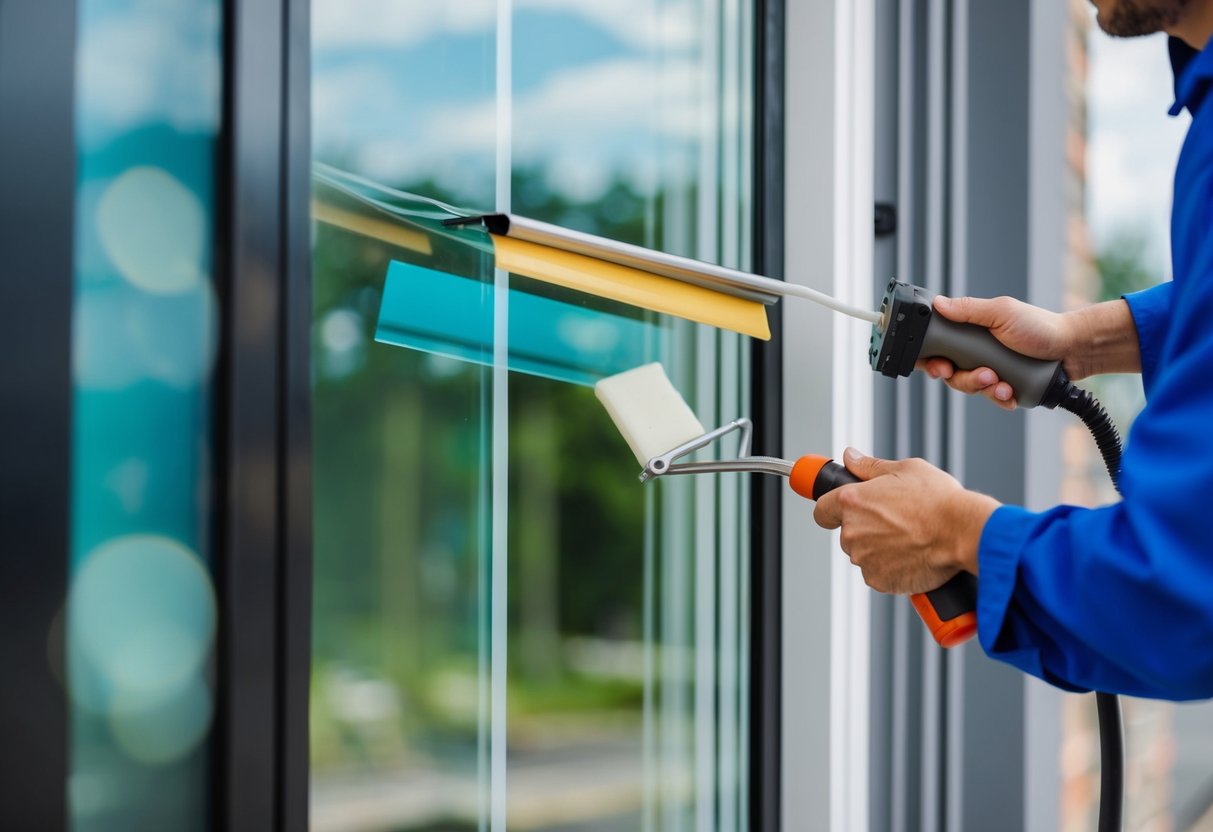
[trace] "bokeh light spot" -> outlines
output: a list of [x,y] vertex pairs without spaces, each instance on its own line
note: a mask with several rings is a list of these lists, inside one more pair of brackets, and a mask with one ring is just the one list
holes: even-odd
[[79,647],[81,657],[96,671],[117,701],[135,695],[142,704],[175,696],[187,679],[196,676],[210,652],[215,630],[215,601],[210,577],[196,554],[179,542],[161,535],[130,535],[113,539],[92,550],[78,569],[72,587],[69,610],[70,639]]
[[99,201],[96,216],[97,227],[103,249],[123,278],[144,291],[156,294],[176,294],[194,287],[205,273],[204,264],[207,223],[206,213],[198,196],[163,168],[140,166],[129,169],[112,182]]
[[146,764],[165,764],[178,759],[191,751],[204,738],[211,719],[212,711],[210,691],[203,677],[193,675],[175,690],[155,695],[131,691],[120,692],[113,698],[108,715],[108,725],[116,741],[130,757]]

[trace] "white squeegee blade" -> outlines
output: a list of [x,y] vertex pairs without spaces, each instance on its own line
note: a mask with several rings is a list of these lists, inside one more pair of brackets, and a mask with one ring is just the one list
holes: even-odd
[[669,380],[660,363],[650,363],[598,381],[595,386],[596,393],[639,462],[643,466],[651,459],[704,434],[705,430],[685,401]]

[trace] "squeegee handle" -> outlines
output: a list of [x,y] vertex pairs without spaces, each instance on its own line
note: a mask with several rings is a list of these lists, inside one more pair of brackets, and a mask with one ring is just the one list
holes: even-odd
[[[945,648],[956,646],[972,638],[977,633],[976,604],[976,578],[963,570],[937,589],[911,596],[911,602],[936,641]],[[794,465],[790,478],[791,489],[806,499],[815,500],[837,487],[863,481],[842,466],[822,456],[809,455],[800,458]]]
[[973,370],[979,367],[989,367],[1012,388],[1020,407],[1033,408],[1043,403],[1060,368],[1060,362],[1032,358],[1016,352],[1000,342],[987,328],[976,325],[951,321],[937,313],[933,313],[926,329],[919,354],[920,358],[942,357],[948,359],[960,370]]

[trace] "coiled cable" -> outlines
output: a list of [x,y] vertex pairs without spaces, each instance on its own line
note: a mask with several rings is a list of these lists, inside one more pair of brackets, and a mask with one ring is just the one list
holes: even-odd
[[[1098,832],[1119,832],[1122,828],[1124,774],[1124,743],[1122,717],[1118,696],[1097,691],[1096,699],[1100,741],[1101,769],[1101,783]],[[1114,487],[1119,491],[1122,445],[1119,433],[1106,410],[1091,393],[1076,386],[1062,375],[1056,381],[1060,386],[1056,406],[1077,415],[1088,429],[1095,441]]]
[[1091,393],[1066,380],[1064,390],[1057,406],[1078,416],[1090,432],[1096,443],[1114,487],[1119,491],[1119,484],[1122,449],[1121,439],[1116,427],[1106,410]]

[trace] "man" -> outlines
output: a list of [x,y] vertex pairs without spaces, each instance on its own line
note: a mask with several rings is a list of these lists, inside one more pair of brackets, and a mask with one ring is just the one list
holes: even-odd
[[[1123,459],[1120,503],[1091,510],[1066,506],[1035,514],[965,489],[950,476],[921,460],[887,461],[846,452],[846,466],[867,482],[836,489],[816,503],[815,520],[827,529],[841,527],[841,543],[870,586],[885,592],[910,594],[935,589],[961,568],[979,576],[978,618],[980,642],[988,654],[1067,690],[1091,689],[1176,700],[1213,697],[1213,100],[1213,49],[1201,52],[1213,34],[1213,0],[1095,0],[1100,28],[1117,37],[1169,32],[1176,93],[1172,115],[1187,107],[1193,118],[1176,170],[1172,220],[1173,282],[1076,312],[1056,314],[1009,299],[936,299],[937,312],[953,320],[986,326],[1009,347],[1038,358],[1061,359],[1072,380],[1107,372],[1141,372],[1148,402],[1133,426]],[[1015,408],[1014,392],[988,368],[959,372],[947,360],[931,359],[922,368],[959,391],[983,394],[1004,408]]]

